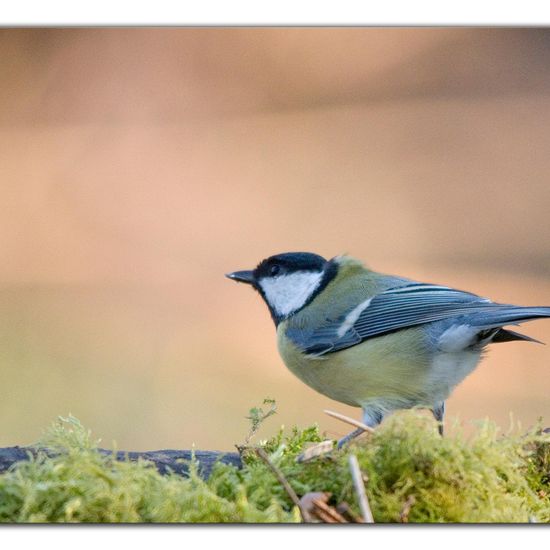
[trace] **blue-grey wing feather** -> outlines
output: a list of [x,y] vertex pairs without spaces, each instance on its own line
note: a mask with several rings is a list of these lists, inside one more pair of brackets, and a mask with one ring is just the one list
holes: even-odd
[[482,330],[520,322],[531,319],[550,316],[550,308],[538,307],[523,307],[494,303],[477,295],[445,287],[419,283],[415,283],[383,291],[374,297],[342,335],[342,327],[353,308],[345,315],[335,320],[328,321],[324,326],[311,330],[288,328],[287,335],[295,344],[307,354],[320,356],[354,346],[368,339],[380,336],[403,329],[434,322],[453,319]]

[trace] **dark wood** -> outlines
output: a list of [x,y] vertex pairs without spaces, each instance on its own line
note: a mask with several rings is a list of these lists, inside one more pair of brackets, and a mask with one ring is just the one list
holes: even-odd
[[[210,475],[212,468],[217,461],[233,465],[238,468],[242,467],[241,459],[238,453],[234,452],[204,451],[176,450],[160,450],[143,452],[123,451],[117,451],[116,460],[127,460],[136,461],[140,458],[152,462],[160,473],[164,475],[170,471],[184,476],[188,475],[188,465],[193,453],[199,465],[198,470],[201,477],[207,479]],[[30,456],[36,456],[40,449],[16,446],[12,447],[0,448],[0,473],[4,472],[13,465],[21,461],[28,460]],[[111,455],[113,451],[98,449],[102,454]],[[41,449],[48,454],[52,454],[46,449]]]

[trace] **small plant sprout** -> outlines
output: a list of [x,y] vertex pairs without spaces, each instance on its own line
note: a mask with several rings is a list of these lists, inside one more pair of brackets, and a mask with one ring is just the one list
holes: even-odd
[[262,404],[270,406],[267,411],[260,407],[254,407],[249,410],[249,414],[246,418],[250,420],[251,426],[249,431],[245,439],[244,447],[247,447],[252,439],[259,429],[261,425],[266,419],[275,414],[277,408],[275,399],[265,398]]

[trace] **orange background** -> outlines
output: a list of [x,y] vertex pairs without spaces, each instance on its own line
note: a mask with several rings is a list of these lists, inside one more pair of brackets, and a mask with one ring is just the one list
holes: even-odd
[[[278,401],[279,413],[262,428],[261,437],[272,435],[279,425],[319,423],[330,436],[341,435],[347,428],[322,414],[325,407],[359,417],[359,412],[315,393],[287,372],[276,352],[274,329],[265,306],[253,292],[222,277],[228,271],[253,267],[262,258],[281,251],[308,250],[330,257],[347,251],[375,269],[461,288],[505,302],[550,306],[550,32],[536,29],[230,28],[104,29],[0,29],[0,259],[0,446],[31,443],[56,416],[72,412],[108,445],[115,439],[119,448],[229,448],[245,439],[248,409],[270,396]],[[448,402],[448,415],[469,426],[471,420],[488,416],[507,428],[510,411],[527,426],[542,415],[550,421],[550,348],[526,343],[495,345],[478,370],[459,387]],[[528,335],[550,343],[550,321],[541,321],[522,327]]]

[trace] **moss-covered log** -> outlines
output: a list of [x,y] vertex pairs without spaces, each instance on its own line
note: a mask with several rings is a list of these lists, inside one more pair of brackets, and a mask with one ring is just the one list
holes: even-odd
[[[315,426],[283,432],[252,446],[245,440],[240,459],[236,453],[161,451],[154,453],[117,453],[99,449],[91,434],[73,417],[59,418],[33,447],[4,449],[1,469],[14,465],[0,474],[0,523],[86,522],[91,523],[220,523],[298,522],[302,520],[353,521],[363,514],[362,493],[353,479],[366,479],[364,494],[375,522],[444,523],[499,523],[550,522],[550,436],[538,427],[526,431],[515,429],[503,434],[489,422],[480,423],[474,433],[466,439],[457,425],[442,439],[432,418],[415,410],[389,416],[374,433],[359,439],[343,449],[335,449],[323,454],[310,453],[309,460],[298,459],[326,438]],[[355,474],[350,469],[350,458],[356,463]]]
[[[140,459],[154,463],[158,471],[163,475],[171,471],[184,476],[188,473],[189,464],[193,456],[198,464],[198,473],[204,479],[208,478],[215,463],[220,462],[238,467],[242,467],[240,455],[235,452],[205,451],[175,450],[159,450],[142,452],[126,451],[117,451],[116,458],[120,461],[125,460],[136,461]],[[16,463],[27,460],[32,456],[36,456],[41,451],[50,456],[54,454],[46,449],[14,446],[12,447],[0,448],[0,473],[4,472],[11,466]],[[107,456],[112,454],[112,450],[98,449],[99,452]]]

